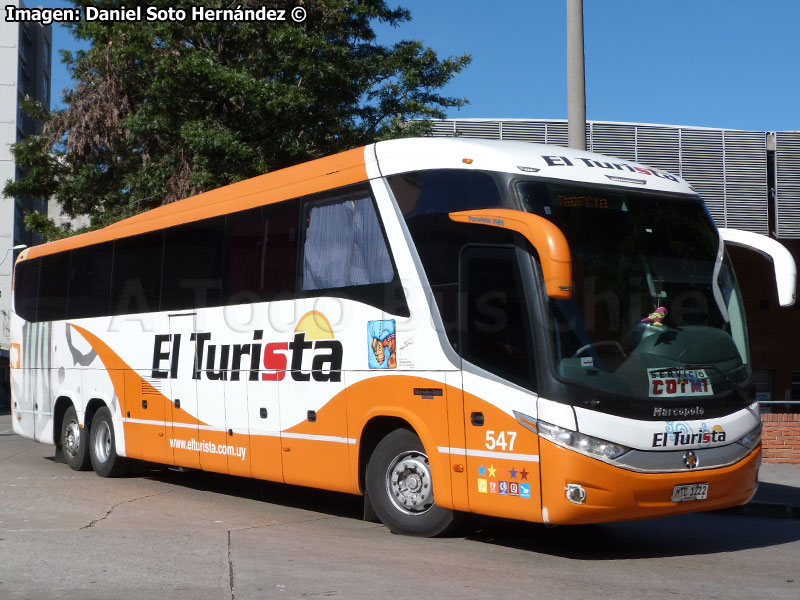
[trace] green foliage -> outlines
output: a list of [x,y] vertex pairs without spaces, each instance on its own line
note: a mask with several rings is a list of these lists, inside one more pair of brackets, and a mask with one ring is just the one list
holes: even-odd
[[[468,55],[442,59],[418,41],[403,41],[388,47],[378,43],[371,24],[378,21],[398,26],[411,18],[407,9],[390,9],[383,0],[306,0],[307,18],[303,23],[193,22],[81,22],[68,25],[76,37],[92,43],[88,51],[61,54],[77,84],[64,94],[66,108],[48,115],[42,135],[23,139],[13,149],[24,176],[6,185],[6,195],[55,196],[68,216],[90,215],[92,229],[165,203],[256,175],[379,140],[425,133],[425,124],[407,122],[412,119],[445,117],[445,109],[465,105],[465,100],[441,95],[438,91],[471,61]],[[50,239],[70,231],[61,231],[50,221],[37,217],[28,219],[29,225]],[[247,0],[235,4],[214,0],[202,3],[208,8],[259,7],[260,0]],[[76,0],[75,5],[117,9],[123,2],[107,0]],[[297,1],[271,3],[289,10]],[[169,7],[173,1],[159,0],[150,5]]]

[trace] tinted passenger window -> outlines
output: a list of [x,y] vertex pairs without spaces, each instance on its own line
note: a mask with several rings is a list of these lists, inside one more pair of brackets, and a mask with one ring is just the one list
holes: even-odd
[[288,202],[228,215],[226,225],[226,258],[224,303],[234,304],[291,297],[295,291],[298,218],[298,202]]
[[159,307],[163,250],[163,231],[154,232],[117,240],[114,244],[114,253],[111,294],[111,313],[115,315],[156,311]]
[[530,326],[518,260],[515,248],[473,246],[464,248],[461,263],[461,342],[460,347],[462,357],[480,367],[527,388],[534,389],[533,351]]
[[458,350],[457,301],[459,258],[462,247],[466,244],[478,240],[485,243],[505,243],[512,239],[508,231],[495,228],[460,224],[453,221],[447,216],[449,212],[499,207],[512,208],[500,193],[495,180],[487,173],[468,170],[432,170],[389,176],[388,181],[408,228],[430,284],[450,343]]
[[72,251],[72,255],[69,273],[69,295],[67,303],[67,312],[68,318],[77,318],[103,316],[108,315],[109,307],[113,244],[107,243],[87,247]]
[[19,316],[28,321],[37,321],[36,317],[38,286],[40,264],[41,260],[26,260],[19,263],[15,268],[14,283],[14,299],[15,303],[14,310]]
[[179,310],[198,307],[219,306],[221,302],[224,224],[224,217],[217,217],[170,228],[165,231],[163,280],[161,298],[161,310]]
[[392,176],[388,178],[391,187],[403,215],[407,219],[422,215],[439,214],[458,211],[497,207],[502,206],[502,200],[495,182],[491,176],[482,172],[462,170],[431,170]]
[[262,265],[265,253],[265,240],[266,236],[261,208],[227,215],[225,240],[226,254],[226,262],[224,292],[224,304],[238,304],[256,301],[261,298],[261,293],[266,283]]
[[39,294],[37,312],[37,321],[63,320],[66,316],[66,306],[70,257],[69,251],[64,253],[46,256],[41,259],[39,283]]
[[294,201],[264,207],[263,212],[266,234],[266,248],[264,264],[265,285],[262,297],[266,300],[271,299],[290,296],[294,294],[297,274],[298,232],[299,202]]

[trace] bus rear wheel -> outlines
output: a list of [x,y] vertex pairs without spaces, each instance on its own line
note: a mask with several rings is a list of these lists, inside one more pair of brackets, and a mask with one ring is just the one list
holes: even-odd
[[116,448],[113,424],[110,412],[107,407],[102,407],[96,412],[92,421],[89,449],[93,469],[100,477],[117,477],[127,472],[129,465],[129,460],[116,454]]
[[366,471],[366,487],[371,504],[380,521],[396,534],[430,537],[442,534],[454,524],[455,515],[452,511],[437,506],[434,501],[431,470],[424,447],[416,434],[406,429],[398,429],[389,434],[379,442],[369,460]]
[[63,418],[60,438],[61,450],[65,461],[71,469],[78,471],[85,471],[91,468],[90,456],[88,451],[89,435],[89,430],[83,427],[81,427],[74,406],[70,406],[66,411]]

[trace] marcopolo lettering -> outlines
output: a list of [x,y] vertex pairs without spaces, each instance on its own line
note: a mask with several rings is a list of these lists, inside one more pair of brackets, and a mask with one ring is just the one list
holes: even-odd
[[657,406],[653,408],[653,417],[680,417],[684,418],[691,417],[704,416],[705,410],[702,406],[682,407],[663,407]]
[[[307,341],[305,332],[296,332],[291,342],[272,342],[263,344],[263,330],[254,330],[252,342],[244,344],[213,344],[211,332],[192,333],[189,340],[194,343],[194,358],[191,379],[225,380],[238,381],[246,375],[248,381],[282,381],[288,373],[296,381],[340,382],[343,356],[343,347],[340,341],[331,339]],[[178,379],[179,359],[181,348],[181,334],[155,335],[151,377]],[[312,356],[309,372],[307,364],[308,356]]]

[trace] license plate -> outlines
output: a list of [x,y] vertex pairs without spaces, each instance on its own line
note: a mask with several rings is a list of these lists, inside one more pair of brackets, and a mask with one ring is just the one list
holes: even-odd
[[708,483],[694,483],[696,484],[678,485],[673,488],[672,498],[672,502],[681,502],[707,499],[707,496],[709,487]]

